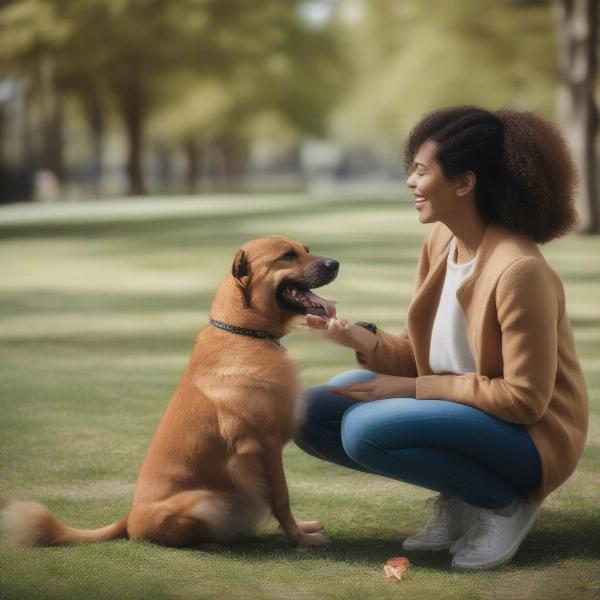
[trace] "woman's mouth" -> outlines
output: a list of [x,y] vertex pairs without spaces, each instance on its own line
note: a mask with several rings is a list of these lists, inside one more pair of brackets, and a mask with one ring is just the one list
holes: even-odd
[[416,196],[415,199],[415,206],[416,208],[420,208],[426,201],[426,200],[424,197],[420,196]]

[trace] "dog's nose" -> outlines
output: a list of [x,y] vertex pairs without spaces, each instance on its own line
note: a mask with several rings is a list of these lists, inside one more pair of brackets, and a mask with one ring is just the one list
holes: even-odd
[[337,271],[339,267],[339,262],[333,259],[326,259],[323,261],[323,265],[327,270],[336,271]]

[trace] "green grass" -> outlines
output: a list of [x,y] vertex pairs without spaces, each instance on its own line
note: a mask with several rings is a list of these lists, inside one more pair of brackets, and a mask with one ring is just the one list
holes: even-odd
[[[3,224],[0,212],[0,500],[35,499],[47,504],[58,517],[75,526],[96,527],[112,522],[128,510],[133,482],[155,426],[188,359],[196,332],[204,325],[213,292],[229,268],[237,246],[246,239],[272,233],[290,235],[309,245],[314,252],[341,260],[340,278],[328,288],[326,296],[339,300],[339,313],[350,319],[373,320],[392,331],[399,329],[410,297],[419,244],[426,232],[409,205],[396,200],[367,201],[263,198],[257,208],[247,196],[248,210],[238,207],[227,215],[227,197],[218,211],[143,220],[72,220]],[[0,598],[277,598],[600,598],[600,262],[600,238],[571,236],[542,249],[565,283],[569,311],[590,392],[591,414],[589,442],[577,472],[546,501],[540,520],[511,564],[494,571],[463,573],[450,571],[447,552],[409,554],[414,564],[406,580],[396,585],[386,582],[382,567],[388,557],[401,554],[401,539],[416,531],[428,517],[424,502],[431,492],[378,476],[349,471],[305,455],[291,443],[284,454],[295,516],[324,521],[332,542],[326,547],[303,552],[291,550],[272,520],[256,540],[219,551],[172,549],[125,541],[60,548],[19,549],[0,547]],[[318,384],[339,371],[355,367],[351,353],[298,331],[285,340],[291,354],[300,363],[304,384]]]

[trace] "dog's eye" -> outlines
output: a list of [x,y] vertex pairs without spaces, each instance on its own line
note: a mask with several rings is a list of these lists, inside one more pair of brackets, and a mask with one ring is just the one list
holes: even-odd
[[298,253],[294,250],[290,250],[280,257],[280,260],[293,260],[297,258],[298,258]]

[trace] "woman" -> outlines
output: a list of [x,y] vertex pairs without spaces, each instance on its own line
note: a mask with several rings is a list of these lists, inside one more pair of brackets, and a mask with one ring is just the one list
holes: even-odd
[[427,501],[434,513],[424,529],[403,543],[404,550],[451,550],[453,567],[473,569],[491,568],[509,561],[536,521],[543,499],[572,474],[585,445],[588,416],[586,387],[576,355],[562,284],[537,247],[571,230],[578,220],[573,205],[575,174],[566,146],[554,125],[531,113],[506,110],[493,112],[471,107],[454,107],[430,113],[411,131],[405,152],[408,180],[421,223],[435,223],[421,249],[414,294],[401,335],[392,335],[368,323],[351,324],[342,319],[308,318],[309,325],[324,338],[356,350],[359,363],[367,369],[344,373],[308,392],[306,420],[296,439],[298,446],[312,455],[354,469],[383,475],[441,492]]

